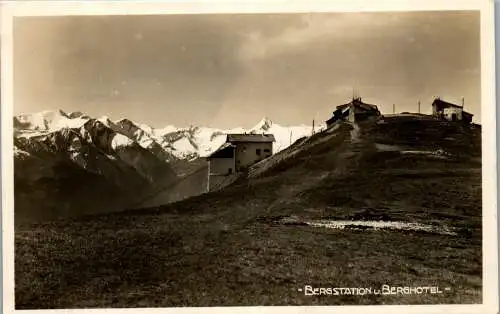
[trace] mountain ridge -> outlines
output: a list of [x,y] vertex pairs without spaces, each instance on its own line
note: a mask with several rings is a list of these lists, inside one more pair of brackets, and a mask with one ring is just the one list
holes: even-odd
[[[262,132],[273,133],[276,139],[275,152],[285,148],[299,138],[311,134],[313,128],[307,125],[289,126],[281,126],[265,116],[251,128],[236,127],[231,129],[224,129],[200,126],[180,127],[169,125],[162,128],[154,128],[146,124],[135,122],[127,118],[123,118],[113,121],[107,116],[92,118],[88,115],[80,111],[68,113],[61,110],[45,111],[36,113],[19,115],[14,117],[14,127],[15,137],[30,137],[58,131],[65,128],[78,128],[84,125],[88,120],[98,120],[115,131],[124,135],[139,143],[143,147],[154,152],[158,156],[168,161],[175,159],[192,159],[200,157],[205,157],[222,145],[225,140],[224,134],[231,133],[258,133]],[[325,125],[319,125],[316,130],[324,129]]]
[[[96,203],[82,202],[91,207],[113,207],[105,197],[107,192],[117,198],[116,203],[125,208],[131,206],[162,187],[176,186],[175,190],[168,193],[167,202],[177,201],[204,192],[204,176],[186,180],[180,188],[173,184],[179,179],[204,167],[206,163],[203,158],[224,143],[226,139],[225,134],[231,132],[240,133],[273,132],[277,140],[277,150],[287,146],[287,142],[293,140],[292,132],[297,138],[310,132],[307,126],[285,128],[273,123],[270,119],[264,118],[250,130],[239,128],[227,130],[194,126],[187,128],[176,128],[171,125],[159,130],[126,118],[112,121],[108,115],[93,119],[82,112],[65,113],[62,109],[22,115],[14,117],[15,193],[25,198],[17,203],[24,208],[15,211],[23,214],[23,219],[32,214],[37,217],[44,217],[43,211],[48,211],[46,217],[51,218],[61,214],[57,205],[59,199],[65,199],[68,215],[72,212],[86,212],[76,200],[80,197],[94,199]],[[80,193],[86,194],[74,198],[74,202],[64,194],[78,191],[79,182],[86,182]],[[38,190],[32,196],[27,189]],[[121,195],[126,195],[124,201],[120,201]],[[68,172],[63,175],[60,171]]]

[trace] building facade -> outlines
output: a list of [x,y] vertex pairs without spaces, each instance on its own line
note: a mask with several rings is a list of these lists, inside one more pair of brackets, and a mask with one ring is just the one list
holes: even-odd
[[436,98],[432,104],[432,114],[435,116],[444,120],[453,121],[462,121],[467,123],[471,123],[472,121],[473,114],[467,112],[463,110],[463,106],[456,105],[442,100],[440,98]]
[[458,121],[463,119],[463,109],[461,108],[457,108],[451,107],[449,108],[444,108],[443,111],[443,116],[446,120],[453,121]]
[[271,156],[273,151],[273,144],[276,140],[272,134],[228,134],[225,142],[222,146],[207,157],[208,165],[208,179],[207,190],[212,191],[217,190],[233,182],[239,174],[245,171],[253,164]]
[[326,121],[327,127],[329,127],[339,120],[343,120],[348,121],[352,123],[363,121],[368,119],[372,117],[379,117],[381,114],[377,106],[376,105],[364,103],[360,97],[351,99],[353,100],[349,103],[337,106],[337,109],[333,113],[332,117]]

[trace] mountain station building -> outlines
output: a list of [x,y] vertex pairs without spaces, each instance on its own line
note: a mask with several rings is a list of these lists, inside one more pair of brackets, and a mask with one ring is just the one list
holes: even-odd
[[326,121],[327,127],[329,127],[339,120],[343,120],[348,121],[353,123],[365,120],[371,117],[379,117],[381,114],[377,106],[376,105],[364,103],[360,96],[352,99],[349,103],[337,106],[336,110],[333,112],[333,116],[328,120]]
[[463,110],[463,106],[456,105],[442,100],[440,98],[436,98],[432,104],[432,114],[435,116],[444,120],[453,121],[462,121],[468,123],[472,123],[473,114],[467,112]]
[[238,174],[244,171],[253,164],[271,156],[273,151],[273,144],[276,138],[271,134],[227,134],[226,141],[223,145],[207,157],[208,165],[208,176],[207,191],[217,190],[235,180]]

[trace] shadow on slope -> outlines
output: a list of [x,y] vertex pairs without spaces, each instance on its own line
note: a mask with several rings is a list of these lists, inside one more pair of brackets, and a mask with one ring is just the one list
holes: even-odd
[[130,206],[135,196],[97,175],[86,171],[64,160],[56,160],[50,161],[47,159],[40,161],[35,178],[32,174],[28,179],[25,172],[20,174],[16,170],[14,176],[14,212],[16,226],[26,223],[33,223],[37,221],[42,221],[81,216],[100,213],[107,213],[120,210],[125,206]]
[[[480,128],[433,120],[402,120],[397,117],[390,117],[378,122],[355,127],[343,122],[333,128],[298,141],[285,150],[255,165],[247,178],[243,177],[223,190],[193,197],[178,203],[143,209],[139,212],[126,211],[122,214],[145,215],[164,212],[186,213],[217,212],[221,210],[233,213],[227,217],[233,220],[240,216],[244,219],[262,215],[302,213],[306,215],[336,215],[340,218],[348,217],[351,211],[358,211],[364,207],[390,213],[394,206],[394,219],[409,215],[413,210],[427,212],[441,212],[443,217],[458,217],[465,214],[476,218],[482,207],[472,200],[480,199],[481,191]],[[430,154],[440,150],[446,152],[444,156]],[[235,210],[235,206],[243,209]],[[384,144],[382,150],[379,144]]]
[[[480,303],[482,298],[481,197],[480,131],[462,125],[422,121],[411,132],[390,117],[381,122],[357,126],[339,124],[336,128],[303,140],[276,157],[256,165],[253,174],[223,190],[198,196],[176,203],[154,208],[32,225],[16,231],[16,308],[148,307],[167,306],[322,305],[373,304],[435,304]],[[275,222],[290,215],[300,219],[335,219],[420,221],[439,226],[453,226],[466,231],[451,235],[402,231],[368,230],[336,230],[297,224],[287,225]],[[308,296],[298,290],[307,285],[318,287],[373,287],[379,289],[384,284],[395,286],[439,286],[441,290],[451,288],[444,294],[392,296],[374,295]],[[445,140],[443,133],[458,140]],[[393,124],[397,131],[386,126]]]

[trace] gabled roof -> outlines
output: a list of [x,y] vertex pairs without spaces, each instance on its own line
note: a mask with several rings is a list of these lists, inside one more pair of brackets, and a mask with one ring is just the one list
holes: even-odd
[[361,108],[365,110],[372,111],[378,111],[378,107],[375,105],[362,102],[361,98],[356,98],[349,102],[349,103],[337,106],[337,109],[342,110],[347,108],[348,107],[355,106]]
[[228,142],[227,142],[223,144],[219,147],[219,148],[206,157],[207,159],[216,158],[232,158],[230,157],[226,157],[228,151],[233,150],[236,146]]
[[334,115],[335,116],[333,116],[329,119],[325,121],[327,124],[330,124],[338,120],[339,119],[338,117]]
[[327,120],[325,121],[327,122],[331,120],[333,121],[334,120],[338,119],[338,116],[334,114]]
[[255,143],[260,142],[268,142],[270,143],[275,142],[275,138],[273,134],[227,134],[227,138],[226,141],[230,143],[241,142],[251,142]]
[[338,106],[336,110],[333,113],[332,117],[331,117],[325,122],[328,124],[330,124],[342,118],[347,116],[349,111],[349,107],[346,103],[346,105]]
[[442,108],[450,108],[448,107],[457,108],[462,108],[462,106],[456,105],[452,103],[448,102],[445,101],[440,99],[441,98],[437,98],[433,101],[432,105],[436,104],[437,105]]

